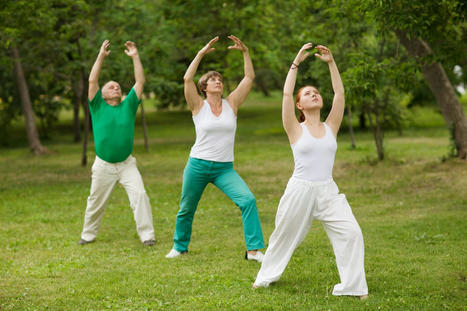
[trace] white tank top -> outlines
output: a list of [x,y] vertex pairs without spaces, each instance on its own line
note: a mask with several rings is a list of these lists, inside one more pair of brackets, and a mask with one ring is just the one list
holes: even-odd
[[309,181],[324,181],[332,179],[332,172],[337,146],[336,140],[331,130],[324,122],[325,134],[322,138],[316,138],[311,135],[305,123],[300,123],[302,130],[302,134],[298,141],[291,145],[295,163],[294,171],[292,177]]
[[227,101],[228,100],[222,99],[222,112],[218,117],[213,114],[209,104],[205,99],[198,114],[192,117],[195,125],[196,135],[196,139],[195,143],[191,149],[190,157],[206,160],[220,162],[234,162],[234,144],[236,128],[236,123],[237,117]]

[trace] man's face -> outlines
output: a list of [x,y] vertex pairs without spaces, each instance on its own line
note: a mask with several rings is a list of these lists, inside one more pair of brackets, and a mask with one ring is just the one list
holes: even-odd
[[117,82],[113,81],[109,81],[109,82],[105,84],[102,88],[102,96],[105,100],[109,99],[113,100],[117,99],[121,100],[122,94],[120,86]]

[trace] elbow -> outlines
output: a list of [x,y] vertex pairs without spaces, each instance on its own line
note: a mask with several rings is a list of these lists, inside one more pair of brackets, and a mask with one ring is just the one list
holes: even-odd
[[97,84],[98,83],[98,79],[94,78],[89,77],[91,78],[88,79],[88,83],[91,84]]
[[185,83],[187,82],[191,82],[193,80],[192,77],[188,76],[189,75],[184,75],[183,79]]

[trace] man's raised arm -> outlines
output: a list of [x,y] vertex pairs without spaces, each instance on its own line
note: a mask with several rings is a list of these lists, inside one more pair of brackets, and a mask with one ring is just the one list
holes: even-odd
[[140,99],[141,99],[145,82],[145,79],[143,67],[141,61],[139,57],[138,51],[136,47],[135,43],[131,42],[132,41],[128,41],[124,44],[127,49],[126,48],[125,53],[132,58],[134,67],[135,83],[134,87],[133,88],[139,100]]
[[98,92],[99,88],[98,80],[102,66],[105,57],[109,55],[111,51],[106,49],[110,46],[110,42],[109,40],[105,40],[102,44],[97,58],[92,68],[91,72],[89,76],[89,81],[88,96],[89,100],[92,100],[96,94]]

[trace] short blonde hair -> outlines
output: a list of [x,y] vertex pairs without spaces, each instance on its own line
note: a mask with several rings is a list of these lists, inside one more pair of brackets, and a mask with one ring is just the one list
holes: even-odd
[[210,78],[215,77],[219,77],[222,81],[223,79],[223,78],[221,74],[215,71],[210,71],[206,73],[199,79],[198,84],[198,86],[199,90],[203,93],[204,97],[206,97],[206,93],[205,91],[207,86],[207,82]]

